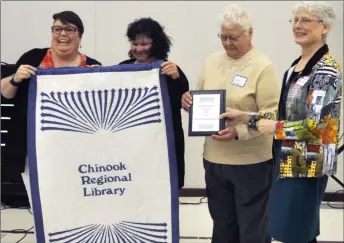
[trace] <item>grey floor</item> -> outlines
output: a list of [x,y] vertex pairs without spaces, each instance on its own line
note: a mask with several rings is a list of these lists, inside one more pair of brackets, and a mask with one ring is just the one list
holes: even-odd
[[[199,205],[180,205],[180,232],[181,238],[180,243],[210,243],[210,240],[212,228],[212,222],[208,212],[207,204],[204,203]],[[344,218],[343,209],[333,209],[324,204],[321,210],[321,234],[318,239],[319,241],[326,242],[343,242],[344,240],[343,224]],[[19,209],[6,209],[1,211],[1,230],[24,229],[30,229],[33,225],[33,218],[31,214],[28,210]],[[1,235],[1,243],[15,243],[23,237],[23,234],[12,234],[6,233]],[[33,234],[29,234],[19,243],[36,243],[35,238]],[[199,202],[200,198],[180,198],[180,202],[194,203]],[[336,207],[343,207],[343,204],[337,204]]]

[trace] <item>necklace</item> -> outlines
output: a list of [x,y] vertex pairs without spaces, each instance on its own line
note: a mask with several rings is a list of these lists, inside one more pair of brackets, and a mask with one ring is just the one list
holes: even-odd
[[249,53],[251,53],[254,48],[255,47],[251,47],[251,48],[246,54],[242,55],[239,59],[249,57],[247,61],[244,63],[239,65],[235,65],[232,63],[236,61],[236,59],[233,59],[228,56],[230,63],[231,64],[225,65],[220,59],[217,67],[221,70],[222,73],[225,73],[225,70],[228,70],[232,72],[234,71],[235,72],[235,76],[238,72],[245,70],[252,62],[252,58]]
[[235,73],[236,74],[241,71],[245,70],[252,62],[252,58],[251,57],[248,61],[242,64],[238,65],[230,64],[225,66],[225,64],[221,61],[218,62],[218,64],[217,68],[221,70],[222,73],[225,73],[226,70],[228,70],[232,72],[234,71]]

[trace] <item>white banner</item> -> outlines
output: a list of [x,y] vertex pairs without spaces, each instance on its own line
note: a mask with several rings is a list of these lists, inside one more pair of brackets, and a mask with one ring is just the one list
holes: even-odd
[[172,120],[166,81],[160,70],[161,61],[152,64],[86,68],[40,69],[37,75],[30,82],[28,116],[28,141],[30,182],[37,243],[53,242],[62,243],[84,242],[95,243],[167,242],[175,243],[179,241],[178,188]]

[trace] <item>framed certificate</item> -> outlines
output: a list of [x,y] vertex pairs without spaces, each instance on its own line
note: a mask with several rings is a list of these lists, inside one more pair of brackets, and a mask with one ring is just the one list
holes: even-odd
[[225,128],[225,119],[219,119],[220,115],[225,112],[226,108],[226,90],[203,90],[201,91],[190,91],[192,98],[192,104],[189,110],[189,127],[188,136],[210,136],[217,133]]

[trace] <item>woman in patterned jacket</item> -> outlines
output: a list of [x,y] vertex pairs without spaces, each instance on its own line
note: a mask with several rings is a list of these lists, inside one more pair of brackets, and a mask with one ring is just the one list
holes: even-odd
[[302,50],[302,55],[292,63],[291,67],[284,75],[277,120],[273,114],[257,114],[240,111],[229,108],[220,118],[226,117],[247,122],[252,129],[256,128],[261,134],[275,134],[274,146],[275,172],[271,194],[269,216],[269,233],[276,240],[286,243],[298,243],[317,242],[316,237],[320,234],[319,225],[320,204],[323,198],[329,176],[336,173],[338,152],[340,115],[340,108],[342,93],[342,75],[338,64],[330,53],[326,42],[326,38],[332,26],[335,16],[333,9],[323,2],[309,2],[296,5],[293,11],[294,18],[290,20],[296,43],[300,45]]

